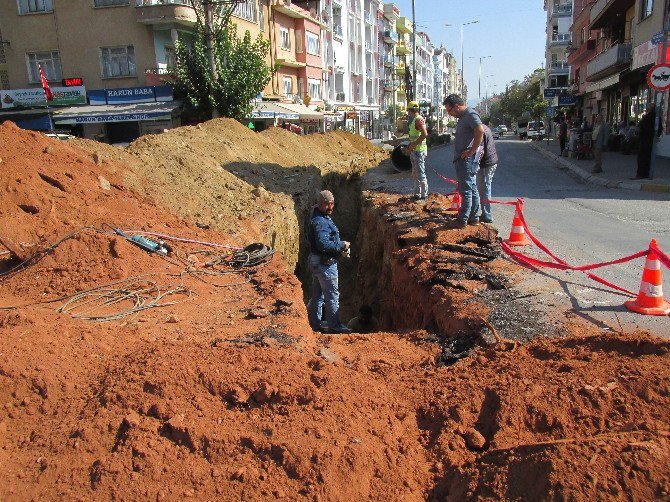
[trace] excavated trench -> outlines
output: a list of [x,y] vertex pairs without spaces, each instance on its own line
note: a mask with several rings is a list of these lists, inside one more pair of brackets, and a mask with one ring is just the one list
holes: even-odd
[[[438,343],[442,349],[441,362],[448,364],[469,355],[473,346],[496,343],[500,337],[511,340],[528,340],[540,335],[557,335],[557,327],[541,318],[531,305],[510,288],[515,267],[503,259],[497,231],[486,226],[455,229],[455,214],[449,211],[450,199],[434,193],[425,205],[414,204],[408,197],[369,190],[366,177],[344,178],[331,175],[313,189],[330,189],[335,194],[336,204],[333,219],[340,230],[342,239],[352,242],[352,257],[339,261],[341,304],[341,317],[344,322],[356,315],[360,305],[370,305],[384,332],[424,331],[424,340]],[[305,299],[310,298],[311,276],[305,266],[307,250],[305,239],[305,227],[301,226],[300,257],[297,261],[296,273],[302,282]],[[369,172],[369,176],[392,175],[386,162]],[[300,221],[308,222],[307,216]]]

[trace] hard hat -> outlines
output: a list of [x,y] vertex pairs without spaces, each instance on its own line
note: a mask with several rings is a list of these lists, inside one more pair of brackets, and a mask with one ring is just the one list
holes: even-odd
[[410,101],[407,106],[407,109],[416,109],[418,110],[420,108],[418,102],[414,101]]

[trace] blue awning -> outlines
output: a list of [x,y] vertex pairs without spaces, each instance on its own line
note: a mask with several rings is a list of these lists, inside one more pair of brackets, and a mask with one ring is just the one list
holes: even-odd
[[169,102],[125,104],[121,105],[79,106],[67,108],[53,113],[53,121],[57,124],[75,124],[136,121],[169,120],[178,115],[181,104],[178,100]]

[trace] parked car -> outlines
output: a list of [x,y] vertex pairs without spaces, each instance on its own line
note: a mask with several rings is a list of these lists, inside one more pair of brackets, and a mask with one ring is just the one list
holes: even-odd
[[528,121],[526,120],[519,120],[517,124],[517,135],[518,133],[520,139],[524,139],[528,137],[528,133],[527,129],[528,125]]
[[545,126],[543,121],[532,121],[528,123],[527,130],[527,137],[533,140],[542,140],[546,134],[545,130]]
[[499,139],[501,136],[502,135],[500,127],[496,126],[491,129],[492,133],[494,139]]
[[508,127],[507,129],[506,125],[503,124],[499,126],[502,135],[503,135],[508,132]]

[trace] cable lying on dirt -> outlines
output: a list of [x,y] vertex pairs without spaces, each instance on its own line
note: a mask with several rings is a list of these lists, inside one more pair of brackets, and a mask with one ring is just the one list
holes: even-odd
[[[66,313],[75,318],[103,322],[117,320],[144,310],[172,305],[179,303],[175,301],[160,303],[166,297],[180,294],[189,297],[192,292],[182,284],[165,288],[151,280],[138,277],[132,277],[125,280],[99,286],[71,295],[65,303],[56,310],[60,313]],[[118,307],[124,307],[120,311]]]
[[81,232],[87,230],[91,230],[98,233],[106,233],[103,229],[90,226],[85,226],[68,234],[50,246],[40,250],[29,257],[22,262],[8,270],[0,273],[0,280],[3,278],[8,277],[38,262],[47,255],[54,251],[62,243],[74,237]]

